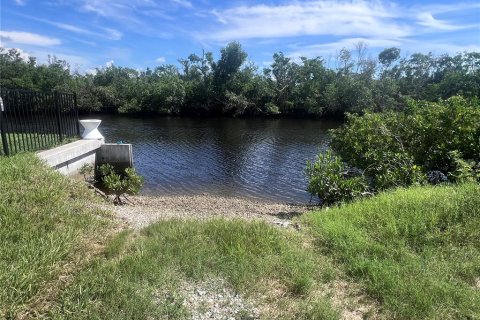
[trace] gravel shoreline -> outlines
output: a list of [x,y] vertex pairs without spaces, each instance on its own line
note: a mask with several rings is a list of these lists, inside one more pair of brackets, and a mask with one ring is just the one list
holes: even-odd
[[291,218],[302,214],[308,210],[314,208],[314,206],[286,204],[243,198],[235,197],[227,197],[204,194],[200,195],[146,196],[139,196],[129,197],[130,203],[120,206],[115,206],[109,209],[114,211],[117,218],[122,220],[135,229],[140,229],[159,220],[174,219],[207,219],[216,217],[231,218],[237,218],[251,220],[262,220],[285,227],[289,227]]

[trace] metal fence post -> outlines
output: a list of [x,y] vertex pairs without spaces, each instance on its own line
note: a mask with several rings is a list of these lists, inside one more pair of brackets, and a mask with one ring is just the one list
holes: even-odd
[[54,92],[54,106],[56,110],[56,118],[57,126],[60,142],[64,141],[63,140],[63,137],[61,121],[61,106],[60,104],[58,92]]
[[76,123],[76,129],[78,137],[80,137],[80,130],[79,115],[77,101],[77,95],[75,91],[74,94],[74,103]]
[[0,132],[2,141],[3,151],[6,156],[10,155],[9,148],[7,138],[6,127],[4,114],[4,106],[2,97],[0,97]]

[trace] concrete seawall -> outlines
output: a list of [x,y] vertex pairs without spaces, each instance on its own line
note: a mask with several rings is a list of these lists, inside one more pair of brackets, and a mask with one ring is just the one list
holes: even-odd
[[110,144],[106,143],[96,150],[96,166],[100,166],[103,164],[110,164],[118,170],[122,171],[126,168],[133,167],[132,146],[131,144]]
[[74,176],[79,174],[78,170],[85,164],[90,164],[95,167],[99,165],[107,163],[111,164],[116,168],[120,170],[133,166],[132,148],[132,144],[106,144],[101,140],[80,140],[54,148],[36,153],[38,157],[45,161],[45,163],[61,173],[70,176]]

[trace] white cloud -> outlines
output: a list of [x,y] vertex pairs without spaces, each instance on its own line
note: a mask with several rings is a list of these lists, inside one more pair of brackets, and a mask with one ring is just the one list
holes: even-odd
[[113,66],[114,64],[114,60],[110,60],[105,63],[105,67],[106,67],[108,68]]
[[149,6],[150,1],[144,0],[119,0],[115,1],[95,0],[81,0],[82,5],[81,5],[80,9],[87,12],[92,12],[98,15],[111,19],[115,20],[120,21],[125,25],[137,27],[144,25],[141,20],[136,18],[135,15],[136,8],[138,5],[145,4]]
[[88,29],[73,25],[55,21],[47,19],[40,18],[33,16],[24,14],[16,13],[18,15],[25,18],[36,21],[51,25],[64,30],[79,34],[99,37],[106,38],[112,40],[120,40],[123,35],[120,31],[110,28],[101,28],[100,27],[101,31],[94,31],[92,27]]
[[156,59],[155,60],[157,63],[162,64],[166,62],[166,58],[162,56],[160,57],[159,57]]
[[[106,20],[115,21],[121,30],[128,29],[136,33],[158,38],[170,38],[173,36],[171,31],[161,31],[158,29],[173,29],[178,32],[178,25],[166,24],[159,27],[159,23],[175,21],[179,15],[171,12],[193,7],[192,3],[187,0],[168,0],[163,1],[155,0],[52,0],[48,2],[58,5],[66,6],[70,10],[74,10],[100,16]],[[110,28],[103,28],[99,26],[85,29],[67,24],[57,25],[57,22],[21,14],[16,14],[22,16],[27,17],[33,20],[42,21],[74,32],[104,37],[111,40],[120,40],[124,34],[121,31]],[[153,24],[148,17],[158,17]],[[90,19],[86,21],[93,21],[99,19]]]
[[93,68],[85,70],[85,74],[87,74],[96,75],[98,71],[96,68]]
[[193,8],[193,6],[191,2],[186,0],[171,0],[172,2],[177,4],[183,7],[188,8]]
[[[164,8],[168,3],[150,0],[113,0],[109,1],[103,0],[77,0],[74,2],[81,5],[77,8],[82,11],[94,13],[107,19],[115,21],[119,23],[124,27],[136,33],[159,38],[168,38],[173,37],[171,33],[159,30],[158,24],[153,25],[144,17],[153,15],[162,18],[162,20],[174,20],[171,16],[164,12]],[[111,37],[115,38],[115,34]],[[118,38],[122,37],[119,34]]]
[[120,40],[123,36],[123,35],[120,31],[110,28],[103,28],[106,33],[106,37],[112,40]]
[[145,9],[158,8],[157,4],[153,1],[149,0],[117,0],[113,1],[99,0],[82,0],[79,2],[82,2],[81,9],[88,12],[93,12],[99,15],[117,20],[121,20],[128,23],[142,24],[141,20],[134,17],[136,13]]
[[86,29],[72,25],[63,23],[59,23],[42,19],[36,19],[44,22],[65,30],[80,34],[101,37],[106,38],[112,40],[120,40],[123,36],[122,32],[111,28],[102,28],[103,32]]
[[[86,0],[82,7],[83,10],[96,13],[103,16],[107,15],[107,10],[104,9],[108,8],[108,4],[104,2],[102,4],[102,1],[98,1],[92,0],[94,1]],[[105,3],[106,7],[103,6]]]
[[[420,5],[405,5],[400,2],[394,3],[387,0],[329,0],[321,1],[317,0],[307,1],[287,0],[279,4],[234,6],[229,8],[211,11],[218,23],[215,29],[207,29],[196,33],[197,40],[202,43],[224,45],[227,41],[238,40],[243,41],[254,40],[256,44],[282,38],[308,37],[308,45],[303,46],[299,45],[293,46],[289,55],[293,57],[304,56],[310,57],[319,55],[330,54],[344,47],[352,47],[361,40],[371,48],[384,48],[390,46],[416,48],[421,51],[439,49],[445,44],[445,52],[462,51],[476,47],[474,39],[469,42],[473,45],[457,43],[455,37],[444,41],[434,40],[433,34],[441,34],[444,39],[443,33],[467,29],[479,28],[479,24],[465,24],[457,15],[447,15],[451,12],[476,12],[480,7],[480,3],[467,3]],[[426,38],[427,33],[429,37],[428,44],[418,39]],[[317,43],[310,44],[315,39]]]
[[0,38],[1,42],[10,43],[21,44],[25,44],[39,46],[52,46],[61,44],[61,40],[56,38],[49,37],[33,33],[28,32],[16,31],[6,31],[0,30]]
[[453,12],[457,11],[474,10],[476,13],[476,10],[480,9],[480,3],[470,2],[471,3],[463,2],[456,2],[449,4],[430,4],[412,7],[412,11],[417,12],[429,12],[433,14],[439,14]]
[[455,24],[448,21],[435,19],[431,13],[429,12],[424,12],[417,15],[418,23],[418,24],[429,28],[447,31],[461,30],[462,29],[470,28],[472,26],[466,25],[455,25]]
[[261,38],[292,37],[306,35],[355,36],[384,36],[387,32],[390,38],[404,37],[412,34],[412,27],[400,21],[402,14],[401,9],[392,3],[385,4],[379,1],[355,1],[351,2],[327,0],[323,1],[291,2],[291,4],[275,5],[262,5],[233,7],[225,10],[212,12],[224,26],[213,33],[204,34],[203,38],[220,41],[225,41],[238,39]]
[[10,48],[4,47],[5,51],[8,51],[12,49],[16,50],[19,54],[20,58],[25,61],[27,61],[29,59],[30,55],[26,52],[20,48]]
[[331,54],[343,48],[352,49],[359,43],[363,43],[369,48],[376,48],[397,47],[401,46],[402,42],[395,40],[378,39],[356,38],[348,38],[337,41],[303,46],[295,46],[292,51],[288,52],[287,55],[292,58],[297,58],[302,56],[312,58],[310,57],[322,56],[326,55]]
[[[75,26],[68,24],[63,23],[49,22],[49,24],[51,24],[59,28],[76,33],[83,34],[89,34],[92,33],[88,30]],[[46,21],[45,19],[44,22]]]

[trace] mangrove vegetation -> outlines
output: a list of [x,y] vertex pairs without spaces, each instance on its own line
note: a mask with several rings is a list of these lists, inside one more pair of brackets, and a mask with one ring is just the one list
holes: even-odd
[[345,112],[360,113],[367,111],[400,110],[406,106],[409,99],[435,101],[457,95],[467,98],[480,97],[480,53],[476,52],[437,55],[420,53],[404,55],[398,47],[387,48],[380,52],[377,57],[372,57],[363,43],[358,43],[353,50],[343,48],[332,58],[289,57],[280,52],[274,54],[268,67],[263,69],[251,62],[239,43],[233,41],[220,50],[218,59],[212,52],[194,53],[185,58],[180,58],[175,66],[167,64],[142,70],[112,65],[98,68],[93,72],[83,73],[72,69],[68,62],[51,56],[47,64],[38,64],[34,56],[25,60],[16,49],[0,49],[0,86],[8,88],[22,88],[38,90],[57,90],[77,93],[79,107],[83,112],[104,111],[123,113],[145,113],[187,115],[282,115],[343,117]]

